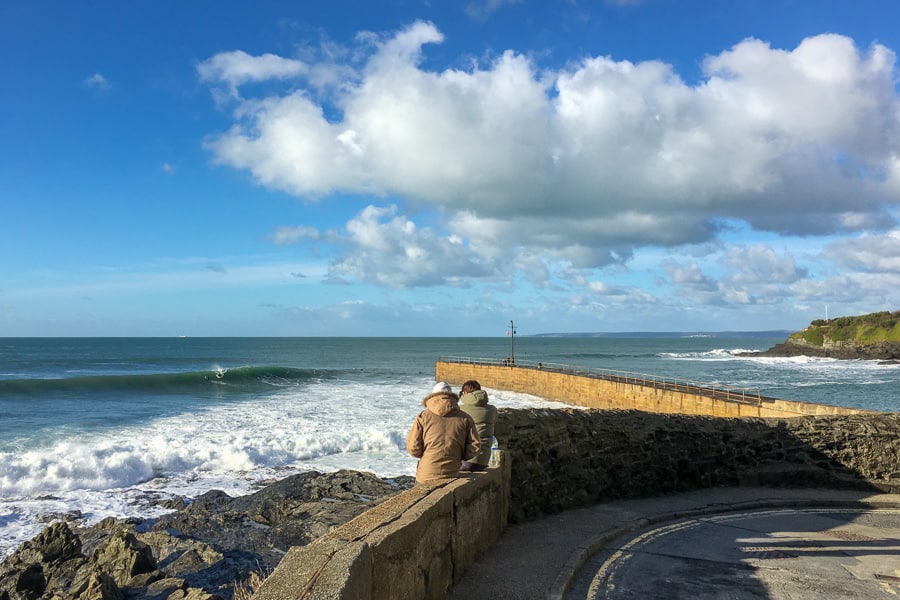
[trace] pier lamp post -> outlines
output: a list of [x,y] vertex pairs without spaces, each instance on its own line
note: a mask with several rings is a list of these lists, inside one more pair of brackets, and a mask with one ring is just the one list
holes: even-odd
[[510,366],[514,366],[515,362],[515,357],[514,340],[516,331],[513,320],[510,320],[510,325],[511,347],[510,362]]

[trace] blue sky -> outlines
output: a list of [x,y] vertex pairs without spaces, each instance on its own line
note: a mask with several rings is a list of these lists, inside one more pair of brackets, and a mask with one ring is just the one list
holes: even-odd
[[581,0],[332,2],[136,1],[57,2],[8,0],[0,9],[0,336],[502,336],[512,318],[520,334],[586,331],[698,331],[798,329],[819,317],[900,309],[900,109],[896,55],[900,47],[900,3],[866,0]]

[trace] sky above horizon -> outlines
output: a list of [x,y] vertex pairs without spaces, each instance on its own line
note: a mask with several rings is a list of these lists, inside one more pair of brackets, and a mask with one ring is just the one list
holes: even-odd
[[900,48],[900,3],[869,0],[547,0],[251,2],[200,0],[186,2],[9,0],[0,5],[0,336],[504,336],[512,319],[520,335],[561,332],[797,330],[814,319],[900,309],[900,108],[896,54]]

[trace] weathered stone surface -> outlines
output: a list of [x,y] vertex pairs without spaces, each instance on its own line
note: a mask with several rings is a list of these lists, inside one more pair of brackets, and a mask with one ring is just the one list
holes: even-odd
[[118,531],[92,554],[91,561],[97,566],[98,570],[112,577],[118,586],[128,585],[131,580],[138,575],[150,573],[156,570],[156,561],[150,547],[137,539],[131,531]]
[[74,530],[64,522],[54,523],[0,564],[0,600],[123,600],[228,600],[233,596],[235,583],[246,579],[253,572],[273,570],[288,549],[308,543],[387,498],[416,484],[410,476],[387,481],[367,473],[341,471],[329,474],[313,472],[288,477],[247,496],[234,498],[218,490],[207,492],[188,505],[173,503],[182,509],[153,521],[138,522],[108,518],[90,527]]
[[812,416],[785,419],[721,418],[611,410],[590,410],[502,409],[495,429],[499,440],[511,457],[510,522],[515,522],[612,499],[653,496],[712,486],[764,485],[873,489],[889,492],[900,490],[900,413],[876,413],[864,415]]
[[112,577],[104,572],[97,571],[91,574],[86,587],[77,597],[81,600],[124,600],[124,596]]
[[0,599],[19,600],[30,600],[49,597],[58,590],[63,591],[76,579],[79,569],[85,565],[86,559],[81,553],[81,542],[66,523],[53,523],[32,540],[23,544],[0,565]]
[[206,543],[229,559],[247,563],[251,569],[256,569],[259,562],[265,568],[274,567],[290,547],[304,545],[326,533],[332,528],[349,520],[384,499],[412,486],[415,482],[409,477],[399,478],[392,483],[367,473],[342,470],[331,474],[305,473],[280,480],[251,495],[233,498],[219,491],[209,492],[199,497],[185,509],[162,517],[153,525],[153,531],[177,532],[178,537]]

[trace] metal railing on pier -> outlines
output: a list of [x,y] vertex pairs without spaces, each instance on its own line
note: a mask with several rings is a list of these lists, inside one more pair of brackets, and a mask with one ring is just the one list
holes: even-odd
[[655,389],[687,393],[712,399],[758,406],[766,401],[771,402],[776,399],[761,396],[759,388],[746,388],[688,381],[631,372],[526,360],[519,360],[449,356],[442,356],[438,358],[441,362],[491,366],[501,366],[539,370],[605,380],[611,382],[641,386]]

